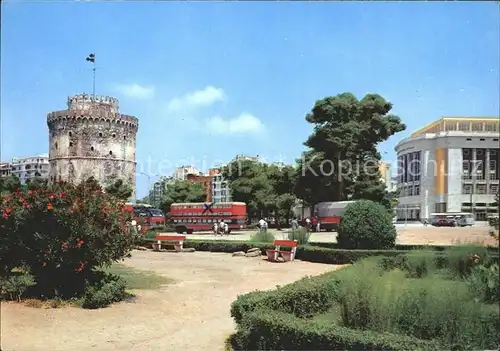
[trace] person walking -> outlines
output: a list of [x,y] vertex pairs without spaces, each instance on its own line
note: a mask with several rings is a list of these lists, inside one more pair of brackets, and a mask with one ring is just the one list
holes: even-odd
[[263,232],[265,228],[266,221],[262,218],[259,221],[259,226],[260,232]]
[[306,230],[309,232],[311,229],[311,220],[308,216],[305,221]]
[[291,222],[291,229],[294,230],[298,229],[298,222],[296,218],[293,218]]

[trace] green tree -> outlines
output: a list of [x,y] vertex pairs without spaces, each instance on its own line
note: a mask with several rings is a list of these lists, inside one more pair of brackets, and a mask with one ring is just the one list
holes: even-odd
[[133,190],[131,186],[123,181],[122,179],[116,179],[115,181],[108,185],[105,189],[106,193],[108,193],[122,200],[128,200],[132,196]]
[[148,204],[149,202],[149,196],[145,196],[144,198],[137,200],[137,203],[140,204]]
[[202,202],[206,201],[206,194],[202,184],[193,182],[185,181],[177,181],[167,185],[160,205],[160,209],[167,215],[170,211],[170,206],[174,203],[183,203],[198,202]]
[[233,201],[244,202],[247,206],[247,211],[249,218],[254,219],[261,216],[264,216],[274,209],[276,201],[272,186],[268,178],[267,165],[250,160],[240,160],[232,162],[221,170],[223,177],[229,181]]
[[295,190],[296,195],[306,203],[310,205],[323,201],[341,201],[351,199],[367,199],[382,203],[390,209],[390,201],[387,192],[378,172],[378,163],[381,157],[377,149],[378,144],[386,140],[396,133],[403,131],[407,128],[397,116],[390,114],[393,105],[378,94],[367,94],[360,101],[352,93],[344,93],[336,96],[328,97],[316,102],[311,112],[306,115],[306,120],[314,126],[313,132],[304,144],[309,148],[298,162],[297,180]]
[[296,179],[296,173],[293,167],[289,166],[272,164],[266,164],[250,160],[234,161],[222,169],[223,176],[229,181],[233,201],[245,202],[247,205],[247,211],[250,218],[255,219],[262,217],[274,216],[278,224],[281,218],[289,218],[295,199],[293,192]]

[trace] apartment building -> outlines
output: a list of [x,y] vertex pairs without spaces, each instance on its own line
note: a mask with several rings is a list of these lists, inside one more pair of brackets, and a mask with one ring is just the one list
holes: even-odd
[[13,158],[11,164],[11,174],[19,178],[22,185],[24,185],[28,179],[32,179],[36,177],[43,179],[48,179],[49,175],[49,158],[47,154],[42,155],[22,158]]
[[231,195],[229,183],[228,181],[224,179],[223,175],[219,173],[213,176],[212,185],[212,200],[214,203],[227,202],[231,202]]
[[11,175],[11,165],[8,163],[0,163],[0,177],[7,177]]
[[397,189],[400,195],[397,210],[397,217],[401,220],[417,220],[430,217],[431,213],[462,212],[473,213],[476,220],[480,221],[485,220],[489,215],[498,213],[494,198],[499,189],[500,163],[500,146],[499,142],[500,118],[444,117],[417,131],[397,144],[395,148],[398,156],[398,166]]

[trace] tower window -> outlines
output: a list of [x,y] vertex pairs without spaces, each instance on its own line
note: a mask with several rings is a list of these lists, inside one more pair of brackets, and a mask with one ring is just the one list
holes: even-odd
[[102,137],[103,135],[103,133],[101,132],[99,132],[99,137]]
[[92,151],[94,151],[94,147],[92,145],[90,149]]
[[110,149],[109,154],[110,155],[114,154],[113,153]]
[[56,141],[55,145],[55,149],[58,149],[58,143]]
[[71,142],[69,142],[69,147],[72,147],[73,145],[73,143]]
[[69,134],[70,138],[72,136],[72,132],[70,130]]
[[112,135],[113,138],[117,136],[116,135],[114,132]]
[[126,140],[126,136],[123,136],[123,139]]

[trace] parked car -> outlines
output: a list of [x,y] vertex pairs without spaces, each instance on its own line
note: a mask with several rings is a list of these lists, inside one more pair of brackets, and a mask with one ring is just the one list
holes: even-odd
[[453,227],[457,226],[457,221],[454,219],[438,219],[434,224],[435,226],[440,227],[444,226],[449,227]]

